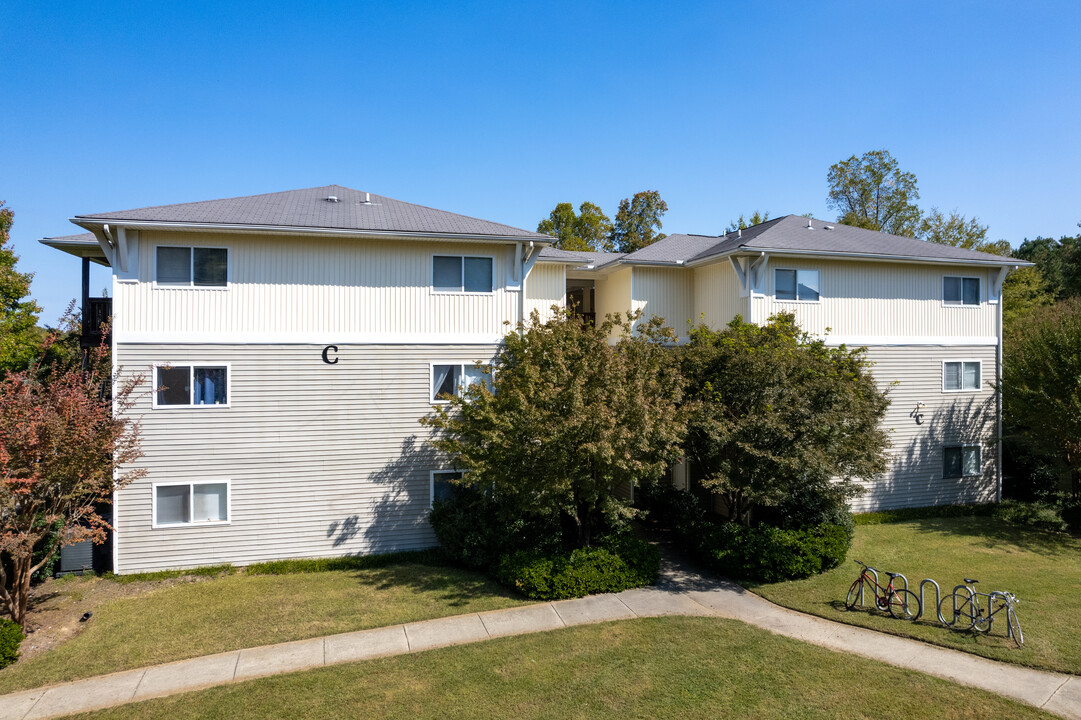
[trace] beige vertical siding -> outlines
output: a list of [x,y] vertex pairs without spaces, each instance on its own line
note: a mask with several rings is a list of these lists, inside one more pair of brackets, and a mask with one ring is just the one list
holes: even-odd
[[605,276],[598,276],[595,283],[596,316],[600,319],[609,314],[620,313],[626,313],[632,309],[632,268],[626,267]]
[[536,263],[526,280],[525,315],[527,321],[533,311],[537,311],[542,321],[549,319],[552,314],[551,308],[554,304],[562,308],[566,306],[566,277],[565,266],[561,264],[545,263]]
[[[892,468],[884,477],[866,484],[866,493],[851,503],[855,511],[973,502],[994,501],[997,488],[997,449],[994,444],[996,410],[995,395],[990,386],[996,375],[995,346],[909,346],[905,347],[869,347],[868,356],[875,364],[873,372],[882,388],[888,388],[892,402],[884,424],[890,431],[892,443]],[[943,478],[943,444],[982,444],[982,476],[957,479]],[[943,392],[943,361],[977,360],[982,362],[982,386],[980,392]],[[918,402],[924,404],[922,422],[918,425],[913,414]]]
[[694,276],[692,271],[681,268],[657,268],[635,267],[632,273],[632,310],[642,310],[646,317],[655,316],[663,318],[666,324],[674,330],[682,340],[688,336],[689,322],[695,317],[694,300]]
[[[116,283],[116,332],[119,340],[189,339],[184,335],[231,340],[274,341],[288,337],[322,337],[328,333],[344,333],[360,341],[470,338],[491,341],[505,333],[504,321],[517,322],[518,292],[506,290],[514,247],[494,244],[336,238],[258,237],[234,234],[168,233],[140,232],[140,283]],[[228,247],[230,282],[228,289],[154,287],[155,248],[158,244]],[[432,254],[492,256],[494,260],[494,289],[492,293],[434,293],[431,288]]]
[[715,329],[722,329],[738,314],[749,320],[747,313],[747,298],[740,298],[738,278],[729,261],[725,261],[700,267],[694,269],[694,296],[693,309],[695,322],[702,322]]
[[[127,373],[149,372],[152,363],[230,362],[230,407],[152,409],[148,391],[130,415],[141,422],[147,476],[118,493],[118,572],[125,573],[223,563],[245,564],[277,558],[330,556],[427,547],[436,543],[426,519],[429,503],[429,472],[443,466],[425,442],[427,431],[417,420],[429,412],[430,362],[490,360],[495,347],[339,345],[337,365],[323,363],[319,345],[117,345],[117,360]],[[231,518],[228,524],[153,529],[151,513],[152,483],[229,480],[231,484]]]
[[[754,298],[754,322],[763,323],[770,314],[782,311],[793,311],[801,327],[816,334],[824,334],[829,329],[831,336],[873,338],[900,337],[955,338],[958,343],[965,338],[987,338],[996,336],[997,304],[987,303],[992,271],[961,267],[890,263],[877,263],[795,259],[771,257],[763,289],[766,295]],[[820,275],[821,302],[816,303],[774,300],[774,271],[780,268],[817,269]],[[942,304],[942,280],[945,275],[980,276],[983,302],[977,307],[947,307]]]

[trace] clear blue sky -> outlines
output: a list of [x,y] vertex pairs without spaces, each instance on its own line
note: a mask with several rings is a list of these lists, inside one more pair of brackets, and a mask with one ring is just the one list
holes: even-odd
[[1076,234],[1081,213],[1081,2],[918,2],[914,1],[651,3],[326,3],[41,3],[0,1],[0,196],[16,213],[13,237],[22,269],[36,272],[33,290],[51,324],[79,290],[78,260],[37,244],[38,237],[77,233],[71,215],[335,184],[531,229],[560,201],[592,200],[613,215],[620,198],[655,188],[668,203],[665,232],[718,233],[739,214],[757,210],[834,217],[826,206],[826,171],[838,159],[885,147],[918,179],[922,205],[978,216],[994,239]]

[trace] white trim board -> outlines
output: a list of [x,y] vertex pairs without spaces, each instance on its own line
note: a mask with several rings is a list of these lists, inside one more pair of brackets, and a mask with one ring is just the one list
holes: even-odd
[[402,333],[357,333],[353,332],[331,333],[291,333],[167,332],[144,332],[115,330],[112,335],[116,344],[139,344],[276,345],[337,345],[358,344],[381,345],[497,345],[503,341],[504,334],[455,334],[433,333],[414,334]]
[[827,335],[821,337],[828,346],[837,346],[843,344],[851,347],[856,346],[936,346],[959,347],[982,346],[995,346],[999,343],[997,336],[870,336],[851,336]]

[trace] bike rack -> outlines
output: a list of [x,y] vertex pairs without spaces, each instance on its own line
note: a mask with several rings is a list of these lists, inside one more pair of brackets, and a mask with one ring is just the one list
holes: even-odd
[[[873,574],[875,582],[880,585],[878,571],[874,568],[867,565],[866,570],[872,574]],[[860,582],[860,589],[859,602],[860,606],[866,606],[864,600],[864,589],[865,583]]]

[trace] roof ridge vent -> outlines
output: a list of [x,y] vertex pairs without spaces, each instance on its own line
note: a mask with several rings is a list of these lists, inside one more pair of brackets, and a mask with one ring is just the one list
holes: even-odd
[[326,203],[327,202],[336,203],[340,202],[340,200],[338,196],[334,195],[330,195],[325,198]]

